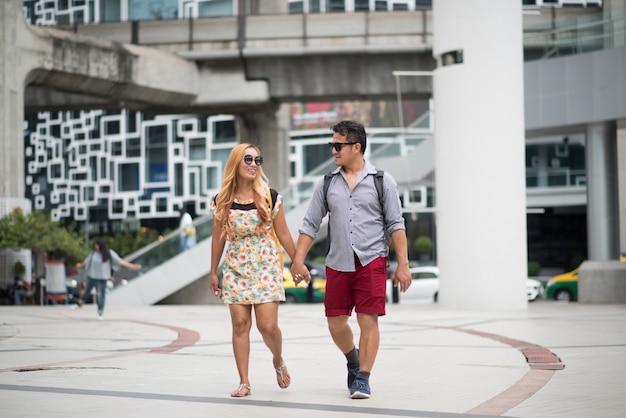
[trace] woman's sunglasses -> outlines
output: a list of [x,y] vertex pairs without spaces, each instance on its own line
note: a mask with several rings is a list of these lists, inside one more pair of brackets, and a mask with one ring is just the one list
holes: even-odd
[[328,144],[330,148],[335,150],[336,152],[340,152],[342,148],[343,145],[353,145],[357,143],[358,142],[329,142]]
[[248,165],[251,165],[253,161],[254,161],[257,166],[261,166],[263,163],[263,157],[259,156],[255,157],[252,157],[252,155],[245,155],[243,159],[244,163]]

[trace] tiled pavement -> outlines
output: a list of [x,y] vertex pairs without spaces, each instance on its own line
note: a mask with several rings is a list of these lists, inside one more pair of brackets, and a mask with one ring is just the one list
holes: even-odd
[[[284,341],[284,357],[294,383],[284,391],[277,386],[269,352],[256,329],[252,330],[250,376],[253,395],[239,400],[228,396],[238,383],[230,340],[230,321],[227,309],[221,305],[196,306],[107,307],[104,320],[99,321],[93,304],[74,311],[65,306],[0,306],[0,417],[242,417],[328,417],[363,416],[454,417],[481,416],[538,417],[626,417],[626,305],[604,305],[566,304],[541,301],[529,304],[528,310],[507,312],[458,311],[435,305],[388,305],[388,315],[380,319],[381,347],[371,378],[372,398],[367,400],[351,400],[345,385],[345,361],[330,340],[321,305],[281,305],[279,315]],[[358,337],[355,319],[350,320]]]

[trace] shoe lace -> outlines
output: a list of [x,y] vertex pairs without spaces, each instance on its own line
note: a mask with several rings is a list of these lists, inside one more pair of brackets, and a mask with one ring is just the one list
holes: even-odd
[[368,384],[366,380],[361,378],[356,378],[354,384],[357,389],[367,389],[369,385]]

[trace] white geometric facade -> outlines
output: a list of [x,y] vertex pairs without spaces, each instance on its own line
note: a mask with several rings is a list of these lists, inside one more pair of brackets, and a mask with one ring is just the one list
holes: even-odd
[[34,210],[49,209],[53,220],[69,218],[79,221],[89,221],[87,208],[100,208],[101,218],[112,220],[135,220],[177,217],[179,205],[194,201],[196,215],[208,214],[209,210],[209,198],[219,190],[224,165],[230,151],[237,142],[234,117],[221,115],[205,117],[181,115],[158,116],[147,120],[143,114],[124,110],[114,113],[94,110],[75,112],[44,112],[29,116],[25,139],[26,171],[26,196],[32,200]]

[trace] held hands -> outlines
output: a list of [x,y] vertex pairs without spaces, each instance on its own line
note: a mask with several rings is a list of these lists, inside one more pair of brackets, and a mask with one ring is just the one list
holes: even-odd
[[290,269],[293,279],[295,285],[298,286],[300,282],[305,281],[307,284],[310,283],[311,277],[310,273],[307,267],[302,263],[297,262],[293,262]]
[[393,280],[394,286],[399,286],[399,290],[402,292],[406,292],[406,291],[410,286],[412,282],[411,274],[408,265],[404,266],[399,266],[394,273],[394,278]]

